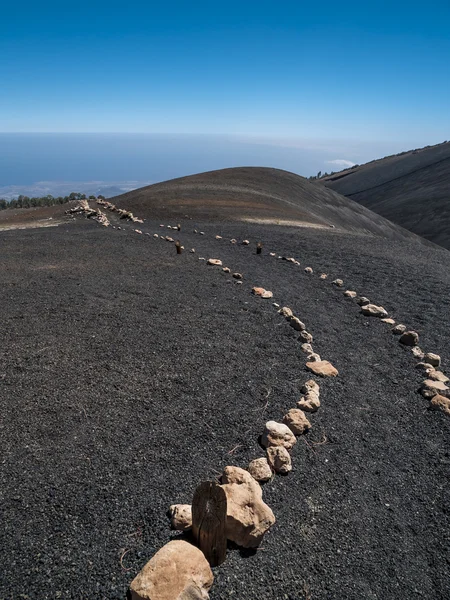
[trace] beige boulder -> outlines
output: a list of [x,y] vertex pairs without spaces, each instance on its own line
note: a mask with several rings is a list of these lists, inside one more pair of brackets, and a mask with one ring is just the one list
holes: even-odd
[[309,354],[306,359],[308,363],[309,362],[317,362],[321,361],[321,358],[319,354],[312,352],[314,353]]
[[237,467],[228,466],[224,470],[222,477],[222,485],[227,497],[227,521],[226,526],[228,539],[243,547],[250,548],[257,547],[265,534],[275,522],[275,517],[270,507],[263,502],[261,487],[248,471]]
[[443,395],[441,396],[446,396],[449,389],[443,382],[431,380],[432,379],[428,379],[423,382],[421,388],[421,392],[423,396],[427,398],[431,398],[438,394]]
[[222,239],[222,236],[218,235],[217,236],[216,234],[215,239],[218,240]]
[[406,331],[400,336],[399,341],[401,343],[407,346],[414,346],[418,344],[419,339],[419,335],[414,331]]
[[387,324],[391,325],[395,325],[395,320],[391,318],[382,318],[381,321]]
[[270,466],[276,473],[286,474],[292,470],[292,462],[289,453],[285,448],[281,446],[271,447],[267,448],[267,459]]
[[357,295],[356,291],[347,290],[344,292],[344,296],[350,298],[355,298]]
[[435,367],[439,367],[441,363],[441,359],[439,355],[432,353],[426,353],[424,357],[424,361],[434,366]]
[[304,395],[297,403],[298,407],[302,410],[306,412],[316,412],[320,406],[320,398],[319,400],[320,390],[319,386],[313,379],[309,380],[302,386],[301,391]]
[[405,332],[406,330],[406,326],[402,324],[398,324],[393,327],[392,332],[395,335],[399,335]]
[[246,239],[242,241],[242,245],[248,245],[250,244],[249,240]]
[[307,274],[311,274],[313,273],[313,269],[311,267],[307,267],[304,269]]
[[173,540],[161,548],[141,570],[130,585],[131,600],[205,600],[209,598],[208,592],[212,585],[214,577],[210,567],[204,555],[198,548],[183,540]]
[[418,346],[413,346],[411,349],[412,354],[417,358],[420,360],[424,359],[425,354],[423,350]]
[[219,259],[215,259],[211,258],[207,260],[207,264],[209,265],[216,266],[222,266],[222,261]]
[[222,271],[228,274],[229,273],[231,272],[231,269],[228,267],[223,267]]
[[436,394],[431,400],[430,404],[430,408],[437,410],[441,410],[449,416],[450,416],[450,399],[439,394]]
[[184,531],[189,531],[192,527],[192,509],[191,505],[183,504],[177,504],[169,506],[169,514],[171,521],[171,527],[173,530]]
[[382,318],[383,317],[387,317],[388,313],[387,312],[383,307],[372,304],[368,304],[361,306],[361,312],[366,316],[370,316]]
[[321,361],[316,361],[306,362],[306,368],[315,374],[324,377],[335,377],[338,375],[338,371],[329,361],[323,360]]
[[290,409],[283,419],[283,423],[288,426],[291,431],[296,435],[300,435],[304,433],[310,429],[311,425],[305,414],[301,409]]
[[323,280],[327,279],[328,275],[326,273],[322,273],[319,278]]
[[333,281],[332,284],[338,287],[343,287],[344,283],[343,280],[338,278]]
[[428,372],[428,370],[434,370],[434,367],[428,363],[422,362],[418,362],[415,367],[416,369],[420,369],[424,371]]
[[314,352],[312,347],[310,343],[303,343],[302,342],[301,347],[302,352],[307,353],[305,354],[310,354]]
[[273,421],[268,421],[265,426],[261,439],[261,444],[266,448],[272,446],[282,446],[289,450],[294,446],[297,440],[291,430],[287,425]]
[[292,316],[289,320],[289,325],[297,331],[302,331],[306,329],[306,327],[304,323],[298,318],[294,316]]
[[263,483],[269,481],[272,477],[272,471],[268,463],[267,458],[262,457],[262,458],[255,459],[249,463],[248,468],[249,472],[256,481]]

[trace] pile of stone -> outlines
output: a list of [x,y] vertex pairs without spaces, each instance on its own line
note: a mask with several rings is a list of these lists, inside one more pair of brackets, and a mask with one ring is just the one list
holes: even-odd
[[87,218],[91,218],[96,221],[100,224],[107,227],[111,224],[107,217],[100,209],[91,208],[87,200],[80,200],[78,205],[69,209],[64,213],[69,214],[83,214]]

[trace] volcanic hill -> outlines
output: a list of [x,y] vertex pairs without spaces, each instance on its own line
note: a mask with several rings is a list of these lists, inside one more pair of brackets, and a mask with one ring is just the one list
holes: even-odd
[[450,250],[450,141],[440,144],[410,151],[377,160],[321,178],[318,182],[342,194],[401,226]]
[[[0,437],[2,444],[0,499],[2,510],[0,599],[124,599],[131,581],[155,553],[180,532],[171,532],[166,512],[171,503],[191,503],[194,491],[201,481],[217,479],[228,464],[246,468],[250,461],[266,454],[259,441],[267,420],[279,420],[300,401],[302,385],[313,377],[320,386],[320,409],[307,415],[312,427],[291,449],[292,472],[275,476],[262,486],[263,499],[277,518],[256,552],[229,544],[226,561],[215,569],[210,600],[240,600],[419,599],[447,600],[450,580],[449,529],[450,489],[448,485],[450,418],[419,393],[425,375],[410,347],[401,344],[390,323],[364,315],[356,299],[344,295],[348,289],[384,307],[391,318],[418,333],[421,349],[441,355],[441,371],[448,374],[450,357],[450,254],[332,191],[280,170],[246,168],[202,174],[155,185],[112,199],[116,209],[92,202],[111,222],[105,227],[80,213],[16,212],[8,227],[51,223],[57,226],[1,230],[6,217],[0,214],[2,324],[0,328]],[[338,377],[318,378],[308,370],[301,334],[277,311],[289,306],[311,335],[313,350],[339,370]],[[273,293],[272,300],[251,293],[255,285]],[[219,259],[231,272],[206,264],[209,258]],[[136,222],[117,211],[117,206],[133,212]],[[177,255],[174,241],[179,240],[185,251]],[[344,286],[332,285],[338,277]]]

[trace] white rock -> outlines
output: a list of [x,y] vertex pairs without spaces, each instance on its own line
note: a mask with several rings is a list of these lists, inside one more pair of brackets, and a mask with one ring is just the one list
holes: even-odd
[[296,444],[296,439],[291,430],[285,424],[272,421],[268,421],[265,426],[265,428],[261,438],[261,443],[264,447],[277,446],[282,446],[289,450]]
[[272,471],[268,463],[267,458],[259,458],[250,462],[248,468],[249,472],[256,481],[263,483],[269,481],[272,477]]

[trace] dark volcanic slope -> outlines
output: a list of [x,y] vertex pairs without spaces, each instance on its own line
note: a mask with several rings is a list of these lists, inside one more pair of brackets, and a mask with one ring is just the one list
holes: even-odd
[[162,218],[170,211],[174,218],[182,218],[187,214],[197,220],[213,219],[218,220],[250,218],[254,219],[285,220],[295,220],[317,225],[333,226],[346,231],[370,232],[378,235],[400,239],[415,239],[409,232],[382,218],[358,204],[330,190],[320,187],[295,174],[276,169],[253,167],[241,167],[208,172],[176,179],[142,188],[117,197],[111,200],[117,205],[149,218],[155,217]]
[[[446,370],[450,355],[450,254],[434,247],[325,230],[200,222],[205,236],[191,234],[192,221],[183,221],[180,237],[186,248],[196,247],[198,253],[176,256],[172,244],[130,231],[111,230],[84,220],[57,228],[1,233],[0,436],[2,443],[0,490],[2,510],[0,599],[123,600],[129,582],[158,548],[172,537],[164,512],[172,502],[190,502],[197,483],[215,476],[226,464],[246,465],[250,459],[264,454],[256,442],[266,419],[278,419],[297,402],[301,385],[308,377],[295,332],[277,313],[271,302],[250,295],[252,285],[262,285],[273,291],[275,301],[292,307],[314,335],[314,348],[339,368],[339,378],[322,382],[321,410],[310,418],[314,429],[293,448],[293,473],[264,485],[264,496],[278,519],[255,556],[230,548],[226,562],[216,570],[210,599],[271,600],[447,599],[450,580],[448,483],[450,418],[430,411],[427,402],[416,391],[421,378],[409,349],[402,348],[385,323],[362,317],[355,304],[329,283],[335,276],[386,307],[395,318],[420,332],[422,348],[442,354]],[[214,255],[244,274],[244,285],[236,285],[225,273],[197,259]],[[302,268],[269,256],[269,249],[301,259]],[[140,226],[144,232],[162,232],[155,220]],[[250,247],[229,244],[230,237],[251,239]],[[264,255],[254,254],[254,241],[264,240]],[[321,270],[330,273],[327,282],[317,278]],[[306,264],[314,267],[314,276],[304,274]]]
[[320,183],[352,199],[388,219],[433,242],[450,249],[450,142],[439,145],[412,151],[371,162],[321,179]]

